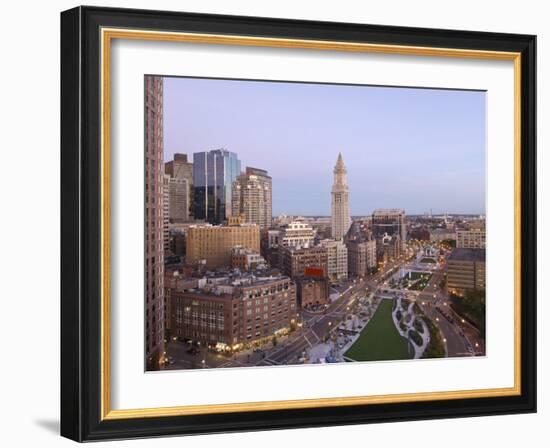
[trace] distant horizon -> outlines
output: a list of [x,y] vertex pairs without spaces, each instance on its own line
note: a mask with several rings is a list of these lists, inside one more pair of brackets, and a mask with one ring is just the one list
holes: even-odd
[[[272,217],[287,216],[295,217],[314,218],[330,218],[331,215],[315,215],[280,213],[282,214],[272,215]],[[485,214],[471,213],[447,213],[447,216],[451,217],[458,216],[472,217],[473,216],[485,216]],[[406,209],[404,209],[406,217],[430,217],[429,213],[407,213]],[[370,216],[374,213],[372,211],[371,213],[351,215],[351,219]],[[434,212],[431,216],[433,218],[445,215],[445,212]]]
[[347,170],[350,195],[350,214],[355,217],[368,216],[377,208],[403,208],[408,215],[444,214],[463,215],[485,215],[485,131],[486,92],[392,87],[358,86],[346,85],[164,77],[164,161],[172,160],[174,153],[184,153],[192,161],[193,153],[223,148],[236,153],[244,170],[248,166],[266,170],[273,181],[273,216],[284,215],[330,217],[330,191],[332,184],[332,172],[338,152],[342,153]]

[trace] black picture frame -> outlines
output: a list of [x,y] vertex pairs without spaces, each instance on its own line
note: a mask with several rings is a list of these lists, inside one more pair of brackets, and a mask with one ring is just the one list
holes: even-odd
[[[324,22],[91,7],[78,7],[61,13],[61,355],[61,435],[77,441],[150,437],[157,436],[306,427],[536,412],[536,82],[536,36],[525,35]],[[100,77],[100,31],[102,27],[240,35],[261,37],[372,43],[410,46],[517,52],[521,53],[521,359],[521,395],[514,396],[280,410],[106,420],[101,420],[101,264],[100,241],[101,228]]]

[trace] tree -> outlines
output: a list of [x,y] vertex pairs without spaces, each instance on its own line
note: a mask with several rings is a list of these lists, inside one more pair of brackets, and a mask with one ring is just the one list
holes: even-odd
[[448,239],[442,241],[441,244],[446,245],[452,248],[456,248],[456,240]]
[[479,290],[477,291],[467,290],[463,298],[451,294],[451,305],[458,314],[464,317],[480,330],[481,334],[485,335],[485,290]]

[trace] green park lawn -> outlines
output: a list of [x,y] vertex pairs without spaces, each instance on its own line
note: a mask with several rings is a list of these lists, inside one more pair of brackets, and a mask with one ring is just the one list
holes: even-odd
[[411,357],[408,351],[408,343],[405,338],[400,336],[395,327],[391,316],[392,310],[392,301],[388,300],[382,300],[375,314],[361,333],[359,337],[349,350],[345,354],[345,356],[356,361],[370,361],[391,360],[408,359]]

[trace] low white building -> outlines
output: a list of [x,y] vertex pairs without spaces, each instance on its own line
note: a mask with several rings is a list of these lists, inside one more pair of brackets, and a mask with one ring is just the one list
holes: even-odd
[[313,246],[316,232],[310,224],[300,221],[293,221],[280,230],[279,244],[284,247],[309,247]]

